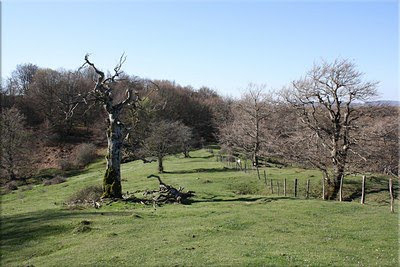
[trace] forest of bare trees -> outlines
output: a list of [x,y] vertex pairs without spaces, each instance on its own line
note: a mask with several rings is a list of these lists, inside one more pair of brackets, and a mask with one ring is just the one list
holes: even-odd
[[1,175],[3,184],[11,180],[28,179],[44,166],[60,167],[56,160],[49,159],[47,153],[51,149],[68,155],[80,143],[92,143],[98,148],[108,147],[107,158],[108,165],[103,185],[105,197],[121,197],[119,163],[137,159],[145,161],[158,160],[160,173],[164,170],[163,157],[170,154],[182,153],[188,158],[190,149],[199,148],[208,144],[219,144],[226,154],[251,160],[256,169],[272,159],[285,164],[316,168],[320,170],[328,186],[326,197],[330,199],[336,198],[341,180],[346,174],[369,172],[398,175],[398,123],[399,107],[382,104],[378,105],[370,104],[376,95],[379,84],[361,73],[353,62],[341,59],[317,64],[301,78],[275,93],[268,92],[265,85],[250,84],[241,97],[236,99],[223,97],[214,90],[204,87],[198,89],[163,80],[144,80],[123,72],[123,56],[111,75],[107,75],[86,56],[82,67],[78,70],[54,70],[29,64],[18,65],[16,69],[1,87],[1,120],[2,140]]

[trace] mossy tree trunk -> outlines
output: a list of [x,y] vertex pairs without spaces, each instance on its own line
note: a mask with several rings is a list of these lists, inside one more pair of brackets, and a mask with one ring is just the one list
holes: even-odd
[[334,168],[333,179],[328,179],[328,185],[327,187],[325,199],[332,200],[336,199],[340,190],[341,179],[342,180],[343,179],[345,171],[344,167],[340,166],[334,166]]
[[121,157],[121,150],[123,142],[123,125],[115,115],[111,113],[108,120],[109,124],[107,131],[108,149],[106,158],[107,164],[106,172],[103,179],[103,198],[122,198],[121,175],[120,169]]

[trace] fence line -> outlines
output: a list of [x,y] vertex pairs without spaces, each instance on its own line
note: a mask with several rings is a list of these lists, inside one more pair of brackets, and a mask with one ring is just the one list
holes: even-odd
[[[225,163],[228,167],[232,167],[238,170],[244,171],[246,173],[251,170],[254,170],[255,166],[248,166],[248,159],[244,159],[244,169],[242,165],[242,161],[236,158],[234,162],[226,156],[214,154],[216,162],[220,162]],[[390,200],[390,210],[393,214],[394,210],[394,202],[395,198],[393,182],[393,178],[390,176],[388,185]],[[361,191],[361,195],[360,204],[364,205],[366,197],[366,177],[364,174],[362,177]],[[344,175],[342,175],[340,180],[339,191],[339,201],[341,202],[344,200],[343,193]],[[311,180],[307,178],[306,183],[305,198],[308,199],[310,198],[310,192]],[[294,179],[293,193],[295,198],[299,197],[298,196],[298,178]],[[322,199],[325,200],[326,198],[325,177],[322,177]],[[283,180],[283,195],[286,197],[288,193],[287,180],[285,177]],[[266,170],[263,170],[264,182],[267,188],[268,186],[268,180]],[[279,196],[281,193],[281,185],[278,179],[277,181],[276,179],[277,193]],[[269,183],[270,187],[271,193],[274,194],[273,179],[270,179]],[[259,168],[256,168],[257,172],[257,176],[260,178]]]

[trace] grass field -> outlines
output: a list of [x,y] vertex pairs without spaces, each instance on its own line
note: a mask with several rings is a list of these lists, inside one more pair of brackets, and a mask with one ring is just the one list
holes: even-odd
[[[169,157],[165,162],[165,168],[168,173],[162,175],[164,182],[196,192],[196,196],[189,205],[165,205],[155,209],[151,206],[120,202],[105,206],[98,209],[69,210],[62,204],[74,193],[87,185],[100,184],[105,167],[103,160],[95,163],[78,175],[69,177],[66,183],[48,186],[36,185],[31,190],[21,187],[18,191],[1,196],[1,266],[222,266],[398,266],[399,237],[398,226],[398,208],[393,215],[389,210],[386,177],[368,177],[366,205],[359,205],[360,177],[346,177],[345,198],[355,200],[340,203],[320,200],[321,175],[318,171],[293,168],[267,168],[267,176],[282,184],[285,177],[288,182],[288,197],[272,195],[262,179],[258,180],[255,171],[247,173],[226,168],[205,150],[191,152],[192,158]],[[156,163],[144,164],[140,161],[123,164],[123,190],[133,192],[137,190],[156,189],[159,185],[155,179],[146,179],[147,174],[156,173]],[[305,179],[311,179],[312,199],[304,199]],[[292,198],[292,181],[298,177],[300,199]],[[89,227],[82,231],[82,221],[89,221]]]

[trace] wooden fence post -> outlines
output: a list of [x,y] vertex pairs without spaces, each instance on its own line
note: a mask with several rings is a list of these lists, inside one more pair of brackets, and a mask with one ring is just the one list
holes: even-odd
[[306,191],[306,197],[308,200],[309,197],[309,193],[310,179],[307,180]]
[[266,185],[267,183],[267,179],[266,172],[264,169],[264,179]]
[[339,201],[342,202],[343,196],[343,185],[344,175],[342,175],[341,178],[340,182],[339,195]]
[[284,178],[284,196],[286,196],[286,178]]
[[274,194],[273,187],[273,181],[271,178],[270,180],[271,194]]
[[244,171],[246,174],[247,170],[247,160],[246,158],[244,165]]
[[280,194],[280,184],[278,180],[277,182],[277,191],[278,197]]
[[294,197],[297,197],[297,186],[298,182],[297,177],[294,181]]
[[325,200],[325,179],[326,178],[322,177],[322,199]]
[[394,202],[393,187],[393,182],[392,177],[390,177],[389,182],[389,190],[391,201],[390,199],[391,210],[392,214],[394,212],[394,208],[393,206]]
[[365,186],[366,176],[364,176],[366,175],[362,176],[362,191],[361,200],[361,204],[364,204],[365,202]]

